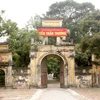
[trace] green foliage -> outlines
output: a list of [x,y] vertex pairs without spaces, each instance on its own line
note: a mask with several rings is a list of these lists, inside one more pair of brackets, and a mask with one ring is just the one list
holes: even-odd
[[75,47],[75,55],[76,53],[75,57],[75,61],[77,65],[77,66],[81,67],[83,67],[81,66],[86,67],[91,65],[91,54],[89,50],[86,50],[86,52],[82,52],[81,48],[79,44],[78,43]]
[[69,29],[70,29],[70,38],[71,36],[74,40],[74,43],[78,43],[83,37],[84,33],[84,31],[82,31],[80,26],[81,26],[80,22],[85,16],[86,15],[94,10],[94,5],[91,5],[93,4],[87,2],[85,3],[78,3],[72,0],[65,0],[67,1],[57,2],[55,3],[50,6],[49,10],[44,17],[48,17],[51,18],[49,17],[53,18],[51,17],[57,18],[59,17],[64,19],[63,23],[63,27],[65,27]]
[[49,73],[53,73],[57,75],[59,73],[60,67],[60,63],[59,65],[60,61],[60,60],[54,57],[48,57],[47,60],[48,72]]
[[100,33],[87,37],[82,41],[81,46],[82,49],[85,53],[86,50],[90,50],[91,54],[95,54],[97,58],[100,58]]
[[35,15],[34,19],[33,17],[31,17],[26,26],[28,28],[32,30],[34,29],[38,29],[37,28],[42,26],[41,19],[39,15]]
[[56,45],[56,37],[51,36],[49,37],[48,38],[48,44],[51,45]]
[[38,45],[36,43],[34,46],[34,51],[38,51]]
[[[75,58],[77,65],[80,65],[81,62],[81,65],[86,65],[89,59],[89,63],[91,63],[91,55],[94,54],[95,54],[97,58],[100,58],[100,54],[99,49],[100,51],[100,45],[99,47],[100,43],[100,32],[99,34],[100,30],[100,12],[99,10],[95,10],[92,12],[87,14],[84,18],[80,23],[80,25],[81,23],[80,28],[83,33],[83,39],[81,43],[80,41],[80,50],[77,50],[76,52],[76,56]],[[93,36],[90,36],[91,35]]]
[[70,22],[78,22],[82,19],[83,19],[84,16],[89,12],[93,10],[94,10],[94,6],[90,3],[78,3],[72,0],[65,0],[67,1],[57,2],[55,3],[50,6],[49,11],[48,11],[46,16],[51,17],[59,17],[64,18],[64,26],[68,25]]
[[27,67],[27,66],[29,63],[29,56],[30,42],[30,36],[28,32],[25,30],[23,29],[19,31],[19,32],[11,34],[8,41],[9,41],[9,45],[10,49],[14,52],[13,53],[14,67]]
[[[84,38],[80,44],[80,48],[82,49],[82,52],[87,53],[85,52],[90,51],[91,56],[93,54],[97,55],[95,56],[100,59],[100,10],[94,10],[94,11],[86,15],[82,21],[81,22],[81,30],[82,30],[84,34]],[[91,33],[92,36],[90,36]],[[82,59],[82,56],[81,57]]]
[[30,47],[30,41],[31,37],[35,36],[33,37],[37,36],[35,34],[37,33],[34,31],[29,31],[25,29],[21,29],[23,30],[18,30],[20,31],[14,34],[10,35],[10,37],[8,41],[9,41],[9,45],[10,49],[14,52],[13,53],[14,67],[27,67],[30,61],[29,55]]
[[[100,24],[100,11],[98,10],[94,10],[94,6],[90,3],[83,3],[81,4],[76,2],[72,0],[67,0],[62,2],[57,2],[53,4],[50,6],[49,10],[45,16],[46,17],[59,17],[64,18],[63,25],[63,27],[67,27],[71,32],[70,37],[72,37],[73,38],[75,43],[79,43],[84,37],[84,39],[81,44],[82,52],[79,46],[76,50],[76,57],[75,57],[77,65],[82,66],[80,65],[86,66],[90,58],[90,54],[93,53],[97,55],[97,57],[100,57],[100,52],[99,54],[100,46]],[[25,29],[23,29],[19,30],[16,23],[11,21],[12,20],[4,20],[3,16],[4,12],[5,11],[1,11],[0,16],[0,36],[4,35],[8,35],[9,37],[9,46],[10,48],[13,52],[13,56],[14,66],[17,67],[27,67],[27,66],[29,63],[29,58],[30,42],[30,38],[33,37],[35,38],[35,42],[37,42],[34,48],[36,49],[34,50],[38,50],[37,45],[39,38],[37,34],[37,30],[33,30],[37,28],[37,27],[41,27],[41,22],[40,17],[41,16],[37,15],[33,18],[31,18],[28,24]],[[53,69],[51,66],[55,66],[60,62],[54,61],[55,62],[51,61],[53,62],[48,64],[48,69],[49,67]],[[55,41],[56,40],[51,37],[49,42],[50,44],[54,44]],[[89,35],[89,30],[90,30],[92,34],[96,34],[90,37]],[[83,54],[82,51],[86,51]],[[56,58],[52,58],[53,60]],[[52,70],[48,71],[51,72],[51,71]],[[91,31],[90,29],[91,27]],[[31,32],[30,30],[31,28]],[[48,61],[49,63],[49,60]],[[58,66],[59,68],[59,65]]]
[[[13,53],[13,59],[14,67],[27,67],[30,61],[29,55],[30,47],[30,41],[31,37],[34,37],[35,41],[35,42],[39,41],[39,37],[37,35],[37,31],[33,29],[34,28],[38,27],[40,24],[40,18],[37,14],[34,18],[34,19],[28,27],[24,28],[19,30],[16,23],[11,21],[10,19],[7,20],[3,18],[4,12],[5,11],[1,11],[0,16],[0,36],[9,36],[8,43],[9,41],[9,47]],[[38,50],[37,45],[37,44],[34,46],[35,50]],[[32,30],[29,29],[32,27],[33,27]],[[32,25],[33,23],[33,26]]]
[[14,22],[13,22],[9,19],[7,20],[3,18],[3,16],[5,12],[6,11],[1,11],[0,16],[0,36],[10,36],[8,35],[12,34],[17,30],[18,30],[17,24]]
[[84,33],[85,35],[89,35],[89,31],[91,31],[92,34],[96,34],[96,33],[100,32],[100,10],[95,10],[92,12],[87,14],[81,22],[81,29]]

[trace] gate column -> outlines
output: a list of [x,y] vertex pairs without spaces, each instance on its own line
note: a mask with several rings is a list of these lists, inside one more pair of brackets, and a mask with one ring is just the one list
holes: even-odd
[[36,44],[34,42],[34,38],[31,38],[31,45],[30,58],[30,83],[29,88],[36,87],[37,87],[37,80],[36,82],[37,78],[36,80],[37,75],[36,68],[37,67],[36,60],[37,56],[37,52],[34,47]]
[[6,78],[5,81],[6,79],[5,84],[5,88],[12,88],[12,65],[10,63],[6,70],[5,77]]

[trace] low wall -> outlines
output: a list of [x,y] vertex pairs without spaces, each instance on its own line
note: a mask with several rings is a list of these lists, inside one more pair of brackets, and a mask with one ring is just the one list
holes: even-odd
[[92,85],[92,77],[91,68],[77,68],[75,71],[75,79],[77,87],[91,87]]
[[29,88],[29,75],[30,75],[28,70],[30,69],[28,68],[13,68],[12,72],[13,82],[13,88],[17,88],[15,89],[20,88]]

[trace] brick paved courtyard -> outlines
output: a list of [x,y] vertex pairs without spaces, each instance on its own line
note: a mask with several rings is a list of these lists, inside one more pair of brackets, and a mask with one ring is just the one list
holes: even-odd
[[72,90],[73,90],[81,95],[82,95],[89,99],[90,100],[100,100],[100,88],[72,88]]
[[4,89],[0,88],[0,100],[30,100],[28,99],[32,98],[32,96],[36,91],[36,89]]
[[[36,89],[6,89],[0,88],[0,100],[30,100],[31,97],[32,99],[32,95],[38,90]],[[79,94],[85,96],[87,98],[89,99],[87,100],[100,100],[100,88],[70,88]]]

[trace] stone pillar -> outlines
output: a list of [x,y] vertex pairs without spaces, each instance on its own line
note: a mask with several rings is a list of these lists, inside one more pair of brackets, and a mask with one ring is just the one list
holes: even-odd
[[36,73],[37,75],[36,69],[37,71],[36,66],[37,68],[36,62],[36,58],[31,58],[30,67],[30,83],[29,88],[32,88],[37,87],[37,78]]
[[37,74],[38,72],[37,79],[37,84],[38,88],[41,88],[41,65],[36,66],[38,67],[37,71],[38,69]]
[[47,46],[48,42],[48,37],[45,37],[45,43]]
[[69,64],[68,69],[68,80],[69,86],[75,85],[75,73],[74,64],[75,66],[74,61],[74,57],[70,57],[69,60],[68,66]]
[[5,72],[6,76],[5,74],[5,81],[6,79],[5,84],[5,88],[12,88],[12,65],[9,65],[6,70],[6,74]]
[[74,85],[75,85],[75,64],[74,57],[72,57],[71,60],[71,84]]
[[36,61],[37,53],[34,47],[35,46],[34,39],[33,37],[31,40],[31,45],[30,58],[30,62],[31,60],[30,65],[30,84],[29,88],[36,87],[37,86],[36,83],[37,85],[36,80]]
[[69,58],[68,65],[68,83],[69,87],[71,84],[71,73],[72,75],[71,70],[71,62]]
[[33,85],[33,78],[32,75],[33,77],[32,65],[33,65],[32,62],[33,62],[31,58],[30,61],[30,80],[29,87],[30,89]]
[[66,66],[68,65],[64,66],[64,76],[65,84],[65,88],[69,87],[68,86],[68,66]]
[[61,44],[61,40],[60,37],[56,37],[56,45],[60,45]]
[[35,72],[34,63],[34,59],[31,59],[30,66],[30,83],[29,88],[31,88],[35,87]]
[[43,45],[47,45],[48,43],[48,37],[44,37],[43,41]]

